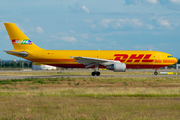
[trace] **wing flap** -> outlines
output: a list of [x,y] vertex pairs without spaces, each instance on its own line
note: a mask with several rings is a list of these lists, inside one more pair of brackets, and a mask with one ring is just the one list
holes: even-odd
[[92,64],[89,64],[85,67],[87,68],[91,67],[96,64],[94,63],[90,63]]
[[77,61],[74,61],[80,63],[78,64],[82,64],[86,65],[86,68],[91,67],[94,65],[96,65],[96,64],[105,66],[113,64],[115,61],[111,60],[101,59],[97,58],[85,57],[79,57],[81,56],[75,57],[71,56],[71,58],[73,58]]

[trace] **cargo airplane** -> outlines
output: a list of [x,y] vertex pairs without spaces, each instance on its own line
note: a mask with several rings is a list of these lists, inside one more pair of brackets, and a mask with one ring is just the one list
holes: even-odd
[[68,68],[95,68],[95,72],[92,72],[92,76],[96,76],[95,75],[99,76],[100,75],[99,68],[105,68],[109,70],[111,70],[115,72],[125,72],[127,67],[128,68],[138,69],[149,68],[154,68],[155,70],[154,74],[156,75],[158,74],[157,72],[158,68],[168,66],[176,63],[177,59],[173,57],[170,54],[162,52],[156,51],[150,51],[122,50],[46,50],[39,47],[34,44],[14,23],[4,23],[4,24],[9,35],[11,41],[14,48],[14,50],[4,51],[8,54],[23,58],[31,61],[53,66]]

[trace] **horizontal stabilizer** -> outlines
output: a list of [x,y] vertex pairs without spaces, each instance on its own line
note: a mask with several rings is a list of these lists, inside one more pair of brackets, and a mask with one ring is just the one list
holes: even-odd
[[28,55],[28,53],[24,51],[21,52],[9,51],[4,50],[4,52],[8,53],[9,54],[13,54],[18,55],[23,57],[27,57]]

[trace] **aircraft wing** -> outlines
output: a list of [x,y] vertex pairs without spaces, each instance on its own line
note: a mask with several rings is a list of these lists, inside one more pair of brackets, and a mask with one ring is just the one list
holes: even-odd
[[96,58],[86,57],[82,57],[78,56],[80,57],[71,57],[77,60],[74,62],[78,62],[78,63],[86,65],[86,68],[96,65],[101,65],[105,66],[110,65],[115,63],[113,62],[120,62],[118,61],[109,60]]
[[24,51],[21,52],[9,51],[4,50],[4,52],[11,54],[19,55],[23,57],[27,57],[28,55],[28,53]]

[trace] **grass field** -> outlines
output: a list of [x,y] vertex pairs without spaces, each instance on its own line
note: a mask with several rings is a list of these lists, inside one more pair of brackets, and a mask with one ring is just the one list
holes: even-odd
[[0,82],[0,119],[79,119],[145,119],[180,119],[180,78],[176,77],[154,78],[89,78],[61,78],[42,78],[24,79],[2,80]]

